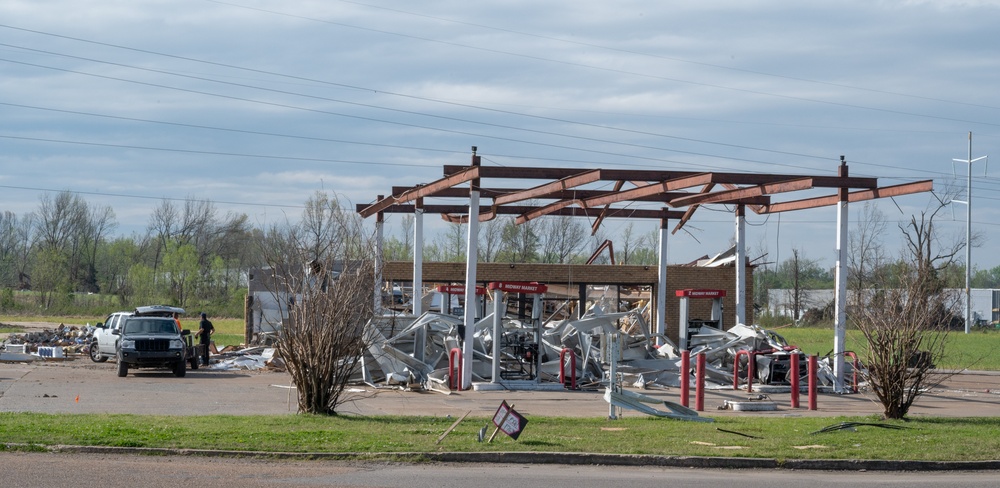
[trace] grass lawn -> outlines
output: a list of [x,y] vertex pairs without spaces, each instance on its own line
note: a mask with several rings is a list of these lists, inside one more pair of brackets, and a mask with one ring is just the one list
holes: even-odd
[[[936,362],[936,367],[944,369],[962,369],[1000,371],[1000,354],[996,354],[1000,347],[1000,330],[977,330],[967,334],[962,331],[952,331],[948,335],[944,357]],[[774,330],[791,344],[799,347],[804,353],[824,356],[832,352],[834,331],[830,328],[787,327]],[[846,350],[856,351],[863,362],[864,359],[865,341],[863,335],[858,330],[846,330]]]
[[[501,434],[492,444],[476,442],[478,430],[490,423],[488,418],[467,418],[438,445],[437,438],[451,425],[454,419],[438,417],[324,417],[305,415],[271,416],[217,416],[54,415],[31,413],[0,413],[0,436],[5,442],[47,446],[56,444],[297,452],[462,452],[517,451],[580,452],[693,456],[751,457],[786,459],[835,459],[968,461],[996,459],[1000,444],[1000,418],[920,419],[904,422],[883,422],[873,418],[778,418],[726,417],[709,424],[636,416],[618,420],[533,417],[517,442]],[[849,420],[901,427],[894,429],[867,426],[821,434],[818,430]]]

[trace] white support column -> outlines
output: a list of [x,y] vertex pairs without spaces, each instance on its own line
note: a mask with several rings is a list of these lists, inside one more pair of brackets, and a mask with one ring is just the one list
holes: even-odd
[[[846,320],[847,278],[847,251],[849,231],[848,226],[848,197],[846,187],[839,190],[840,201],[837,205],[837,258],[835,270],[835,314],[834,361],[833,366],[835,379],[834,384],[834,392],[839,393],[844,393],[845,365]],[[848,174],[848,168],[842,155],[839,170],[839,176],[846,178]]]
[[666,332],[665,317],[666,319],[667,281],[667,246],[668,240],[667,219],[661,219],[661,223],[659,231],[658,268],[658,280],[656,290],[656,307],[655,324],[657,337],[656,342],[657,345],[663,345]]
[[735,271],[735,306],[736,324],[746,324],[746,259],[745,236],[745,208],[743,204],[737,205],[735,238],[736,242]]
[[492,374],[491,383],[496,384],[500,384],[501,363],[500,358],[502,331],[502,308],[504,301],[504,292],[498,290],[494,290],[493,324],[492,345]]
[[[473,360],[474,359],[473,340],[475,329],[476,308],[478,304],[476,292],[476,279],[478,255],[478,243],[480,184],[478,179],[474,179],[470,184],[470,195],[468,227],[465,295],[464,314],[465,334],[463,347],[462,390],[471,388]],[[480,158],[476,155],[473,147],[472,166],[479,166]]]
[[412,307],[412,311],[415,316],[419,316],[423,313],[422,306],[422,271],[423,249],[423,221],[424,211],[422,205],[422,199],[418,199],[414,214],[414,236],[413,259]]
[[[376,275],[373,293],[373,302],[375,314],[379,315],[383,313],[382,300],[382,295],[384,260],[384,213],[378,212],[376,217],[375,230],[375,245],[374,254]],[[377,200],[382,200],[385,196],[379,195]]]

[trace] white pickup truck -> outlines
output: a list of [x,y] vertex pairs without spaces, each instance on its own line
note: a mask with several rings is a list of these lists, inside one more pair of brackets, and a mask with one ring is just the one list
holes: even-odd
[[93,335],[93,340],[90,346],[90,356],[93,362],[104,362],[116,355],[117,344],[121,336],[114,332],[120,332],[125,319],[133,315],[133,312],[123,312],[110,313],[103,323],[96,324],[96,328]]

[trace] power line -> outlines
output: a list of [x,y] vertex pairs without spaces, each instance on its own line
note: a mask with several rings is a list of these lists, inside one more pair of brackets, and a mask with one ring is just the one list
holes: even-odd
[[[635,55],[737,72],[802,82],[881,94],[981,108],[996,109],[1000,111],[1000,107],[982,104],[931,97],[837,83],[771,73],[762,71],[716,64],[620,48],[556,37],[537,34],[511,29],[435,16],[409,11],[349,0],[336,0],[342,3],[346,3],[428,19],[447,22],[461,25],[553,41],[615,52]],[[207,2],[247,8],[239,5],[213,0],[205,0]]]

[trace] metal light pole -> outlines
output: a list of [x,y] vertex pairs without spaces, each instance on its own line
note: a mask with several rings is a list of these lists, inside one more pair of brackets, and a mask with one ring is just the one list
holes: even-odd
[[971,224],[972,206],[971,201],[972,163],[985,159],[987,156],[980,157],[975,159],[972,158],[972,133],[970,130],[968,138],[969,142],[968,149],[968,159],[964,160],[958,159],[953,159],[953,161],[967,163],[968,167],[967,176],[967,191],[966,195],[967,215],[965,282],[965,334],[970,333],[971,323],[971,270],[972,266],[971,255]]

